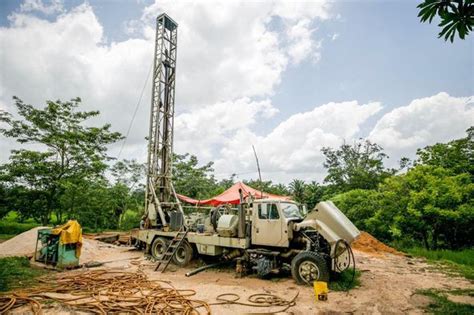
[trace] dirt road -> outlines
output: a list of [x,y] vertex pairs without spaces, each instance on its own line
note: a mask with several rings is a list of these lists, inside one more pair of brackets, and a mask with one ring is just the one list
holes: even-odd
[[[418,289],[460,289],[473,288],[473,284],[463,278],[449,276],[436,270],[422,260],[389,254],[375,256],[371,254],[355,251],[358,268],[362,271],[361,286],[348,292],[330,292],[328,302],[316,302],[312,287],[298,286],[291,278],[282,278],[271,280],[262,280],[254,277],[236,278],[234,273],[230,270],[218,271],[206,271],[188,278],[183,275],[191,269],[187,268],[177,269],[172,265],[164,274],[153,271],[154,267],[150,262],[142,258],[133,260],[141,263],[143,269],[150,279],[170,280],[177,289],[194,289],[197,293],[196,298],[204,300],[210,303],[214,302],[217,295],[224,293],[237,293],[244,301],[250,294],[263,293],[271,293],[289,300],[299,291],[296,305],[287,311],[296,314],[332,314],[336,313],[377,314],[403,313],[418,314],[423,312],[423,307],[430,301],[427,297],[415,294]],[[213,314],[232,314],[275,312],[282,308],[253,308],[236,305],[212,306]],[[114,270],[133,271],[138,267],[126,260],[121,260],[105,265],[107,269]],[[68,313],[65,308],[55,308],[45,310],[45,314]],[[141,252],[127,252],[128,257],[138,257]],[[22,313],[26,309],[17,309],[15,313]]]
[[[413,313],[411,314],[423,313],[422,308],[429,300],[423,296],[415,294],[416,290],[434,288],[438,289],[473,288],[473,284],[463,278],[456,278],[434,270],[431,266],[419,259],[408,258],[389,254],[377,257],[357,251],[355,252],[358,268],[362,270],[361,287],[352,290],[348,293],[342,292],[330,292],[328,302],[317,302],[311,287],[298,286],[292,279],[279,279],[278,281],[262,280],[251,277],[236,279],[233,272],[223,272],[207,271],[188,278],[184,276],[184,270],[180,269],[175,272],[168,272],[164,274],[154,273],[150,267],[144,268],[150,277],[169,280],[177,286],[185,288],[193,288],[197,290],[197,298],[209,301],[213,301],[218,294],[228,292],[239,294],[243,299],[252,294],[266,292],[290,299],[298,291],[300,292],[296,302],[296,306],[289,309],[295,314],[326,314],[336,312],[362,314]],[[231,305],[213,307],[215,314],[237,314],[247,312],[261,312],[265,310]],[[275,308],[267,311],[277,311],[279,308]]]

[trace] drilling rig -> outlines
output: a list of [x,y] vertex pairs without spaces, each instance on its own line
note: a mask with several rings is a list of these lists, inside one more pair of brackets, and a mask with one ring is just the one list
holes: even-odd
[[175,92],[177,47],[177,23],[164,13],[156,18],[156,29],[154,59],[152,81],[151,109],[150,114],[150,126],[148,140],[147,174],[145,204],[145,211],[147,218],[146,227],[169,227],[171,219],[179,218],[176,213],[184,214],[182,207],[174,189],[172,181],[173,135]]
[[301,284],[310,284],[315,280],[329,281],[329,271],[341,272],[354,263],[354,258],[349,244],[358,237],[360,232],[344,214],[331,202],[320,202],[311,213],[307,213],[298,203],[289,200],[269,199],[244,199],[240,190],[240,202],[236,209],[226,205],[212,209],[209,215],[199,227],[192,224],[185,225],[183,209],[173,186],[172,177],[173,141],[177,47],[177,23],[164,13],[156,18],[156,30],[148,149],[146,193],[146,222],[143,228],[139,230],[137,240],[146,246],[146,250],[158,263],[155,270],[160,268],[163,273],[171,261],[177,266],[185,266],[196,254],[216,257],[224,261],[236,262],[236,271],[240,273],[250,271],[255,272],[263,278],[271,274],[290,271],[294,279]]

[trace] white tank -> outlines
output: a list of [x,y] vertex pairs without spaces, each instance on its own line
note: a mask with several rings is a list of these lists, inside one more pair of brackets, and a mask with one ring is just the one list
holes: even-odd
[[225,214],[227,215],[223,215],[219,218],[217,227],[217,231],[220,236],[231,237],[237,235],[238,217],[239,216],[230,214]]

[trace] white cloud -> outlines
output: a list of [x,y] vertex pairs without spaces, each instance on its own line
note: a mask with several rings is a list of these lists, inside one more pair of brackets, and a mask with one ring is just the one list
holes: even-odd
[[268,99],[261,101],[253,101],[248,98],[243,98],[233,101],[222,102],[189,112],[178,115],[175,121],[175,151],[180,153],[191,152],[198,155],[202,160],[210,160],[215,158],[215,153],[220,151],[223,145],[238,133],[247,130],[254,125],[274,116],[279,111],[271,103]]
[[408,105],[396,108],[386,114],[379,120],[370,134],[369,138],[384,147],[388,153],[398,159],[403,156],[414,157],[416,149],[438,142],[445,142],[465,136],[465,130],[474,125],[474,101],[473,96],[469,97],[454,97],[442,92],[433,96],[414,100]]
[[[209,118],[205,114],[209,108],[200,109],[198,116],[191,112],[186,114],[189,120],[192,116],[193,127],[180,123],[177,133],[181,134],[186,141],[179,139],[185,146],[176,149],[182,152],[194,151],[204,160],[214,159],[218,178],[228,177],[233,173],[243,174],[240,178],[256,178],[256,167],[251,145],[255,145],[263,172],[265,178],[283,182],[288,182],[295,178],[307,180],[322,180],[327,172],[323,167],[324,157],[321,152],[322,146],[339,147],[343,142],[350,143],[359,137],[364,136],[381,145],[390,156],[386,166],[396,167],[400,158],[406,156],[413,158],[418,148],[438,142],[444,142],[465,136],[465,130],[474,124],[474,114],[473,97],[452,97],[444,92],[430,97],[414,100],[407,105],[395,109],[383,115],[368,134],[361,134],[362,126],[383,109],[381,103],[375,102],[360,105],[357,101],[337,103],[330,103],[316,107],[311,111],[292,115],[283,121],[266,135],[258,135],[254,131],[257,124],[265,124],[265,117],[258,111],[243,111],[241,116],[237,116],[239,106],[234,105],[233,110],[226,113],[213,109],[209,111],[218,113]],[[223,127],[228,119],[246,117],[242,124],[228,129]],[[223,123],[216,123],[215,129],[211,121],[219,116]],[[272,108],[268,102],[268,109]]]
[[316,41],[312,39],[312,34],[314,30],[311,27],[311,23],[310,19],[303,19],[294,25],[288,28],[287,33],[288,42],[289,42],[288,54],[291,59],[292,63],[297,64],[305,59],[310,55],[313,62],[318,62],[321,57],[319,50],[321,46],[321,41],[316,42]]
[[55,14],[56,13],[60,13],[64,11],[63,4],[63,0],[52,0],[48,1],[38,0],[25,0],[20,6],[20,12],[33,12],[37,11],[47,15]]
[[[316,37],[315,29],[321,21],[330,18],[328,2],[225,2],[201,2],[160,1],[147,7],[141,20],[125,23],[131,34],[141,34],[124,41],[107,43],[102,26],[90,5],[83,4],[67,12],[62,11],[59,0],[51,2],[56,9],[48,8],[41,1],[26,1],[21,12],[11,14],[9,27],[0,27],[0,41],[3,47],[0,51],[0,108],[12,111],[11,95],[17,95],[29,103],[41,105],[48,99],[66,99],[81,96],[88,109],[100,109],[102,115],[101,122],[111,122],[114,129],[125,133],[152,60],[154,31],[153,18],[164,10],[179,22],[178,63],[176,135],[174,144],[177,152],[197,154],[200,161],[215,160],[217,174],[250,172],[256,169],[251,145],[255,144],[266,179],[288,181],[295,177],[306,179],[323,179],[321,146],[337,146],[360,135],[361,126],[382,109],[380,103],[359,104],[355,101],[327,104],[315,107],[312,111],[292,115],[266,134],[257,133],[259,125],[268,124],[271,117],[277,118],[278,110],[271,104],[271,97],[290,63],[297,64],[305,60],[318,61],[321,40]],[[416,100],[383,116],[370,134],[370,138],[385,147],[392,156],[392,160],[427,144],[463,136],[466,128],[474,123],[472,99],[451,97],[444,92],[431,97]],[[144,138],[148,132],[150,87],[146,87],[142,104],[121,157],[146,159],[146,146]],[[41,19],[29,13],[34,11],[63,13],[51,21]],[[5,148],[13,148],[12,142],[1,139],[2,153],[0,160],[5,161]],[[272,24],[274,19],[282,21],[283,29],[277,31]],[[112,147],[112,154],[118,154],[121,144]]]
[[[280,83],[282,74],[290,61],[297,63],[307,58],[317,61],[319,57],[320,44],[313,33],[313,22],[328,19],[330,6],[327,1],[309,2],[287,2],[281,1],[255,2],[233,1],[220,2],[214,1],[191,2],[187,1],[159,0],[145,9],[142,19],[146,26],[146,32],[151,33],[154,27],[153,20],[159,13],[165,12],[179,22],[178,73],[177,85],[183,92],[177,94],[177,102],[184,105],[206,104],[246,97],[263,97],[272,95],[276,86]],[[281,20],[284,28],[281,32],[276,32],[272,26],[276,19]],[[131,29],[137,24],[131,23]]]
[[216,161],[216,173],[224,173],[229,170],[239,173],[255,170],[255,164],[251,144],[256,145],[262,169],[274,179],[288,181],[295,177],[306,179],[322,179],[324,171],[322,167],[323,159],[321,148],[325,146],[335,147],[354,138],[359,131],[362,124],[381,109],[380,103],[372,103],[360,105],[355,101],[350,102],[330,103],[316,107],[311,111],[292,115],[281,123],[266,136],[257,136],[247,128],[236,131],[233,136],[223,141],[220,156]]
[[[147,73],[151,66],[154,40],[154,18],[164,10],[179,23],[177,99],[177,112],[228,103],[238,104],[244,100],[250,106],[259,106],[255,99],[266,99],[272,95],[288,64],[290,46],[285,41],[286,31],[274,31],[271,25],[273,18],[283,19],[286,29],[297,25],[300,18],[313,21],[327,19],[329,7],[326,1],[314,3],[246,2],[242,1],[218,2],[159,1],[145,8],[141,20],[124,23],[124,28],[134,35],[127,40],[108,43],[102,25],[95,14],[92,6],[86,3],[64,12],[61,1],[36,1],[30,0],[23,3],[20,11],[11,13],[9,27],[0,27],[0,41],[5,49],[0,50],[0,104],[8,110],[12,110],[11,96],[16,95],[30,103],[40,106],[48,99],[67,99],[80,96],[88,109],[101,109],[101,122],[111,122],[116,130],[125,133]],[[148,132],[147,120],[151,87],[147,87],[131,133],[123,154],[142,155],[143,138]],[[49,14],[62,13],[50,19],[43,19],[33,14],[38,11]],[[118,152],[120,144],[112,148],[114,153]]]

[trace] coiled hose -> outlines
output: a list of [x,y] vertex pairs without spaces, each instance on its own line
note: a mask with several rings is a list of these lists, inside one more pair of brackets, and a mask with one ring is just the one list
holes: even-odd
[[[347,291],[350,287],[353,282],[354,282],[356,270],[356,266],[355,257],[352,249],[350,245],[347,241],[343,239],[339,239],[336,243],[335,246],[334,255],[332,258],[334,261],[335,267],[337,271],[341,273],[350,268],[351,264],[353,265],[352,272],[351,281],[344,287],[344,291]],[[349,261],[347,265],[344,269],[341,269],[338,262],[339,257],[345,252],[345,250],[347,250],[349,254]],[[342,243],[345,248],[346,249],[344,250],[339,251],[339,247],[340,247]]]

